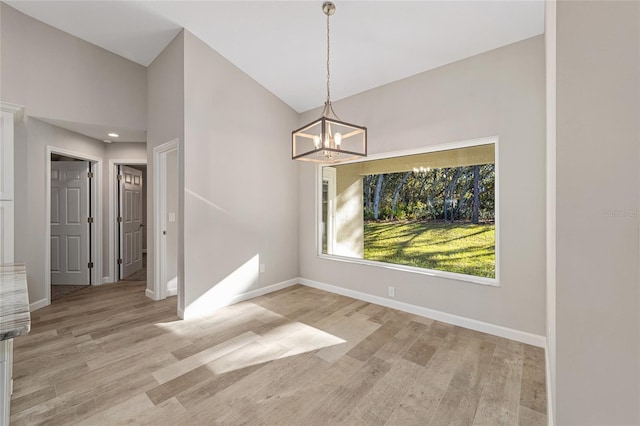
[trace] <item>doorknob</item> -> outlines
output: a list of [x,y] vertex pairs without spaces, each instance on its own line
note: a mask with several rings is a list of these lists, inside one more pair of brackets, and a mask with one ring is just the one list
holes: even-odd
[[166,235],[166,230],[163,230],[162,233],[164,235]]

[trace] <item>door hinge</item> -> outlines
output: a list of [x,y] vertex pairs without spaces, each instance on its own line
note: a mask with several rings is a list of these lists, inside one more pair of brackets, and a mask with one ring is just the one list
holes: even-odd
[[88,268],[91,269],[94,267],[94,263],[93,262],[89,262],[88,264]]
[[88,220],[89,225],[90,224],[94,223],[94,218],[92,217],[88,217],[87,222]]
[[117,180],[121,180],[123,179],[123,175],[122,174],[118,174],[117,176]]
[[123,262],[123,260],[122,259],[118,259],[117,262],[117,264],[122,264]]
[[94,173],[92,172],[88,172],[87,175],[89,179],[92,179],[94,177]]
[[118,218],[117,216],[117,222],[121,223],[123,220],[123,218],[119,216]]

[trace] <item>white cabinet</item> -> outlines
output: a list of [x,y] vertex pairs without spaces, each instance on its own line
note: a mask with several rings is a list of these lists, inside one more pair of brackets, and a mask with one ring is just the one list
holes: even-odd
[[14,182],[14,156],[13,152],[14,148],[14,114],[4,110],[4,104],[2,104],[0,115],[0,163],[1,167],[0,172],[0,201],[14,200]]
[[22,108],[13,104],[0,103],[0,264],[12,263],[14,260],[14,124],[22,115]]
[[12,263],[14,259],[14,200],[1,200],[0,203],[0,264]]
[[0,341],[0,394],[2,397],[0,400],[0,425],[5,426],[9,426],[10,404],[10,396],[12,392],[12,369],[13,339]]
[[[22,108],[18,106],[0,102],[0,264],[12,263],[14,259],[14,124],[22,115]],[[10,401],[12,390],[12,358],[13,340],[0,340],[0,426],[9,425],[10,407]]]

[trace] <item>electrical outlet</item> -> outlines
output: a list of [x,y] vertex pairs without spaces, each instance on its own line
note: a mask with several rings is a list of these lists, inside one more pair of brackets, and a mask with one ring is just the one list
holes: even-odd
[[389,286],[388,289],[388,293],[389,297],[395,297],[395,287],[391,286]]
[[259,268],[260,273],[264,273],[265,271],[265,264],[261,264],[260,263]]

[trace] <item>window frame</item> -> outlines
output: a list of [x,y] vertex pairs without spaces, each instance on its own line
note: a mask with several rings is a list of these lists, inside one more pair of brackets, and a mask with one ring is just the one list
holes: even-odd
[[315,182],[316,198],[315,215],[316,255],[321,259],[376,267],[465,282],[494,287],[501,287],[500,274],[500,217],[499,140],[497,136],[454,142],[450,142],[413,149],[393,151],[370,155],[365,158],[348,161],[338,164],[349,164],[442,151],[492,144],[494,145],[495,165],[495,192],[494,196],[495,202],[495,278],[482,277],[458,273],[418,267],[357,258],[323,253],[322,238],[322,201],[323,167],[331,167],[333,164],[316,164]]

